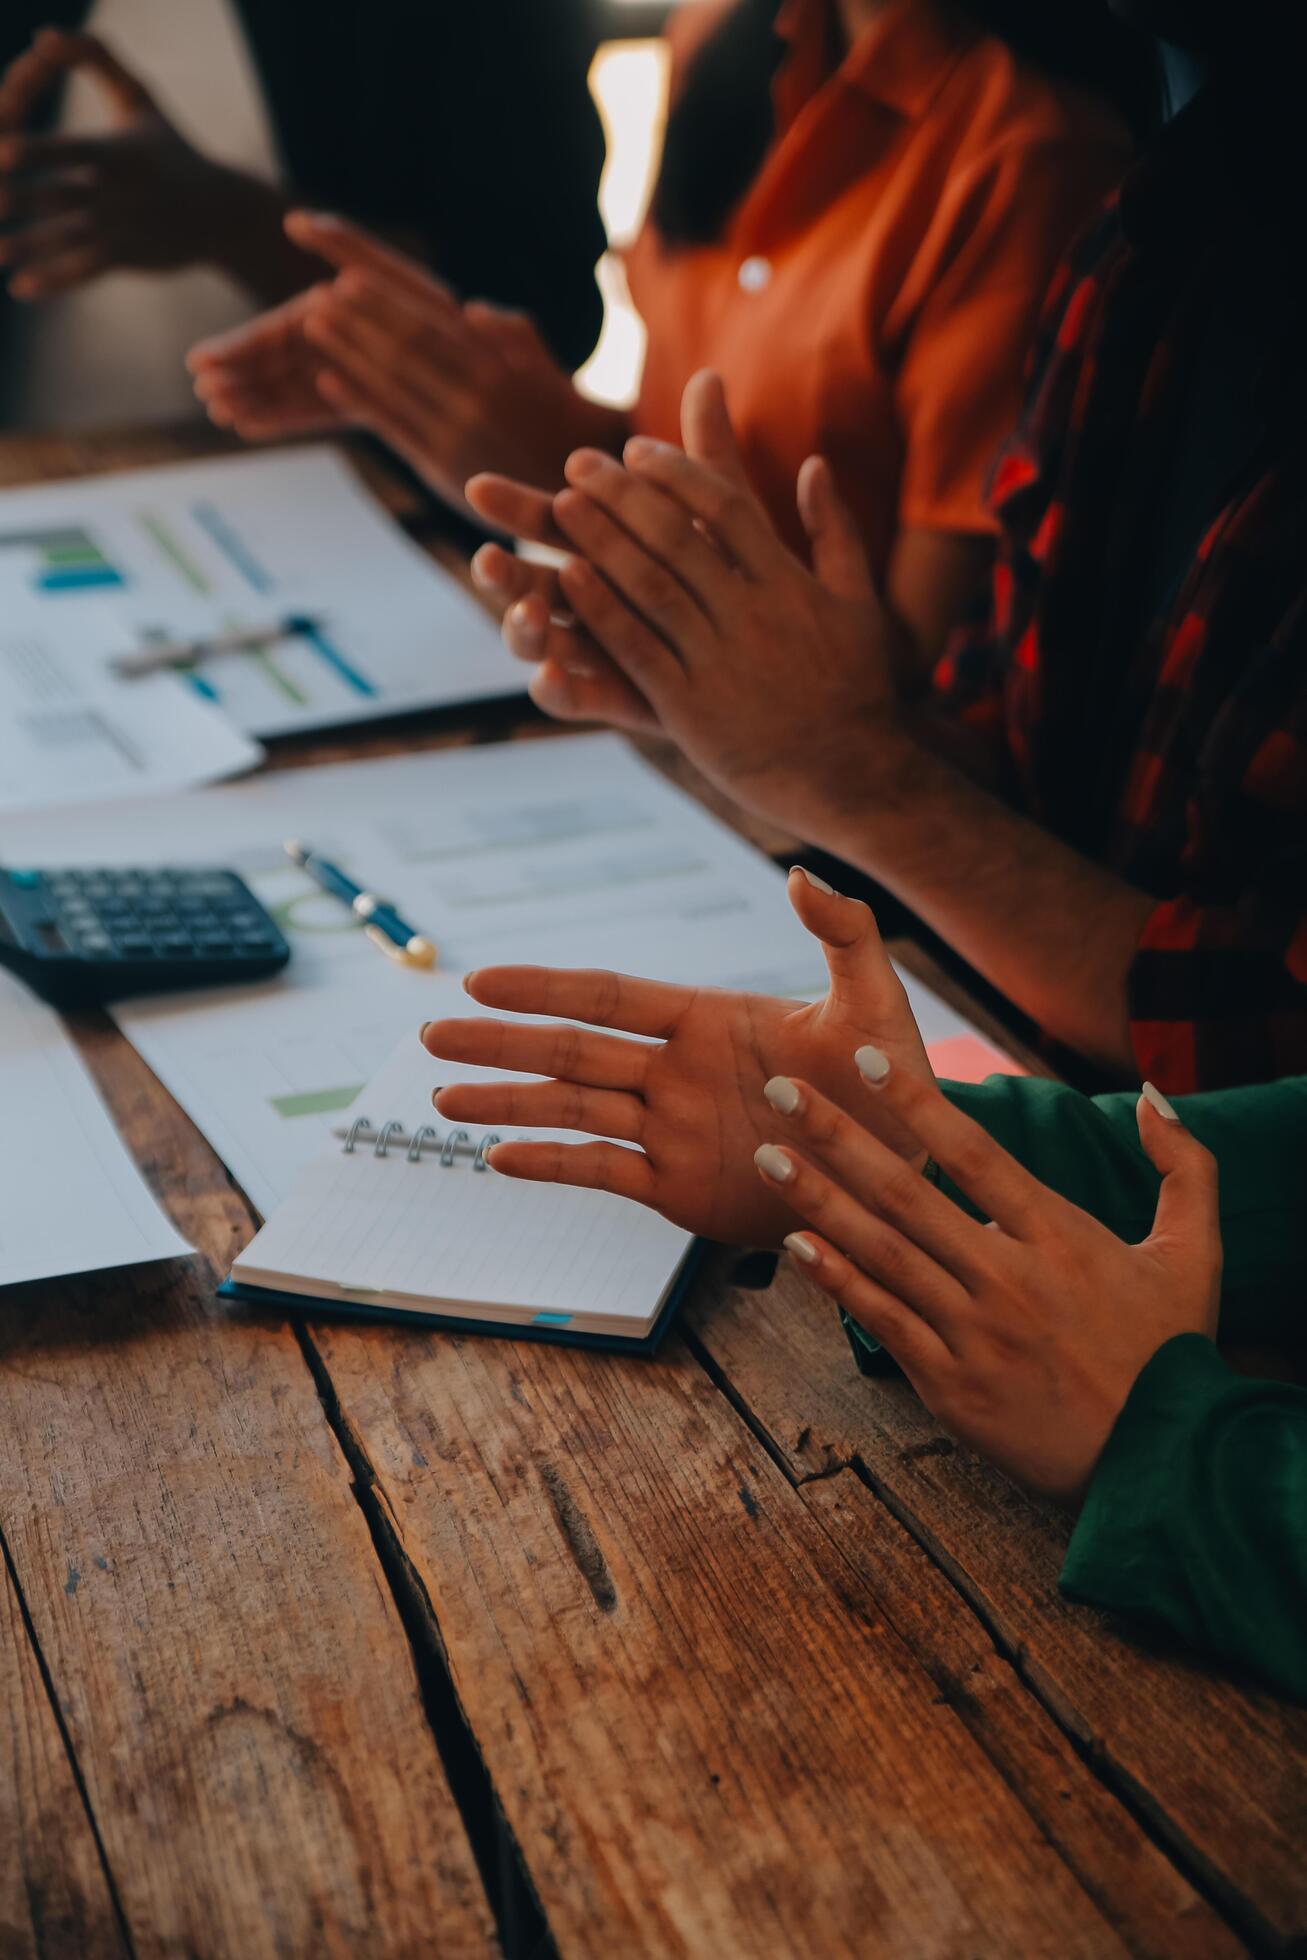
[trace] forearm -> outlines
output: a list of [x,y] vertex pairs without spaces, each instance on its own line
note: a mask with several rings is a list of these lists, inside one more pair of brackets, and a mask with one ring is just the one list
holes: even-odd
[[1282,1692],[1307,1699],[1307,1392],[1276,1383],[1245,1380],[1233,1374],[1203,1338],[1191,1334],[1166,1343],[1137,1379],[1095,1471],[1062,1573],[1062,1588],[1071,1598],[1158,1628],[1257,1675]]
[[1056,1038],[1113,1071],[1133,1073],[1126,980],[1144,927],[1155,906],[1150,896],[1094,864],[981,788],[898,726],[877,723],[842,773],[842,784],[814,780],[804,814],[810,839],[858,866],[887,887],[996,987]]

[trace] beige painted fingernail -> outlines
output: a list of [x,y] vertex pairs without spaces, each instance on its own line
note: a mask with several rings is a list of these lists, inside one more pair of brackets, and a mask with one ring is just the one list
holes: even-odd
[[793,865],[790,873],[797,872],[803,876],[810,886],[828,895],[838,895],[832,886],[812,871],[801,865]]
[[784,1115],[792,1115],[799,1108],[801,1100],[800,1092],[796,1084],[789,1078],[782,1076],[772,1078],[765,1084],[763,1093],[769,1104]]
[[868,1043],[855,1051],[854,1060],[859,1071],[867,1082],[873,1085],[878,1085],[884,1082],[890,1071],[890,1063],[888,1057],[878,1048]]
[[787,1154],[777,1146],[766,1143],[757,1149],[754,1156],[755,1165],[769,1180],[781,1183],[789,1181],[793,1177],[794,1166]]
[[419,1032],[419,1041],[424,1043],[427,1030],[434,1022],[427,1020],[421,1024]]
[[1178,1123],[1180,1119],[1175,1109],[1159,1089],[1150,1081],[1144,1081],[1141,1092],[1142,1096],[1161,1117],[1170,1122]]
[[818,1262],[819,1254],[814,1246],[801,1234],[793,1233],[786,1236],[783,1243],[786,1249],[807,1265]]

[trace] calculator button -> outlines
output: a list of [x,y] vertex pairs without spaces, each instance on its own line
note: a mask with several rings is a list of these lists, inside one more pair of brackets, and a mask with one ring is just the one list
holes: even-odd
[[156,946],[170,957],[187,957],[193,952],[193,943],[188,935],[178,934],[168,934],[156,941]]
[[113,954],[113,943],[107,935],[97,930],[81,932],[77,937],[77,949],[84,954],[99,957]]
[[128,957],[146,957],[152,952],[150,939],[136,934],[120,934],[115,937],[116,950],[121,954]]
[[201,954],[211,957],[228,955],[233,951],[231,939],[224,935],[199,933],[196,938],[196,945]]

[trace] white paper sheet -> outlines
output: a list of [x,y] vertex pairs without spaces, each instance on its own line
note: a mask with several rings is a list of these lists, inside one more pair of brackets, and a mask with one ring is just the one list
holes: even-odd
[[150,1195],[57,1016],[10,975],[0,972],[0,1079],[4,1085],[4,1120],[0,1127],[0,1285],[190,1254],[192,1250],[171,1226]]
[[523,668],[508,655],[487,615],[384,512],[340,455],[325,446],[127,472],[0,493],[0,619],[22,614],[47,649],[103,668],[113,655],[158,638],[179,641],[301,616],[317,620],[315,629],[250,650],[213,656],[166,686],[220,707],[235,726],[261,738],[523,691]]
[[99,655],[110,629],[96,630],[85,612],[53,633],[30,605],[16,598],[0,620],[0,814],[168,793],[246,771],[260,761],[263,751],[216,710],[169,676],[151,676],[131,685],[113,680],[101,670]]
[[[330,1123],[338,1119],[406,1031],[431,1016],[432,977],[390,965],[362,935],[351,915],[283,855],[282,840],[297,837],[397,904],[409,923],[436,941],[446,974],[498,962],[610,967],[656,978],[802,998],[825,990],[823,955],[786,903],[783,874],[659,775],[618,738],[599,734],[280,773],[186,797],[169,806],[165,836],[152,808],[120,805],[95,825],[94,857],[102,863],[220,861],[241,872],[276,917],[294,948],[290,966],[279,979],[252,987],[123,1003],[113,1010],[120,1025],[214,1146],[264,1215],[285,1196]],[[62,812],[4,827],[7,860],[51,867],[87,860],[90,838],[76,816]],[[927,1044],[981,1039],[930,991],[907,980]]]

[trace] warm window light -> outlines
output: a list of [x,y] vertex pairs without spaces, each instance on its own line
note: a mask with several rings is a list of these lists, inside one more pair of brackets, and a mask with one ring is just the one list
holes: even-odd
[[[605,135],[607,155],[599,192],[600,207],[610,244],[619,248],[637,234],[650,198],[665,116],[668,69],[666,46],[657,39],[604,44],[597,52],[590,73],[590,86],[598,106]],[[634,401],[644,356],[644,329],[628,298],[620,261],[609,251],[599,264],[598,277],[605,304],[604,326],[597,347],[576,378],[586,394],[621,407]]]

